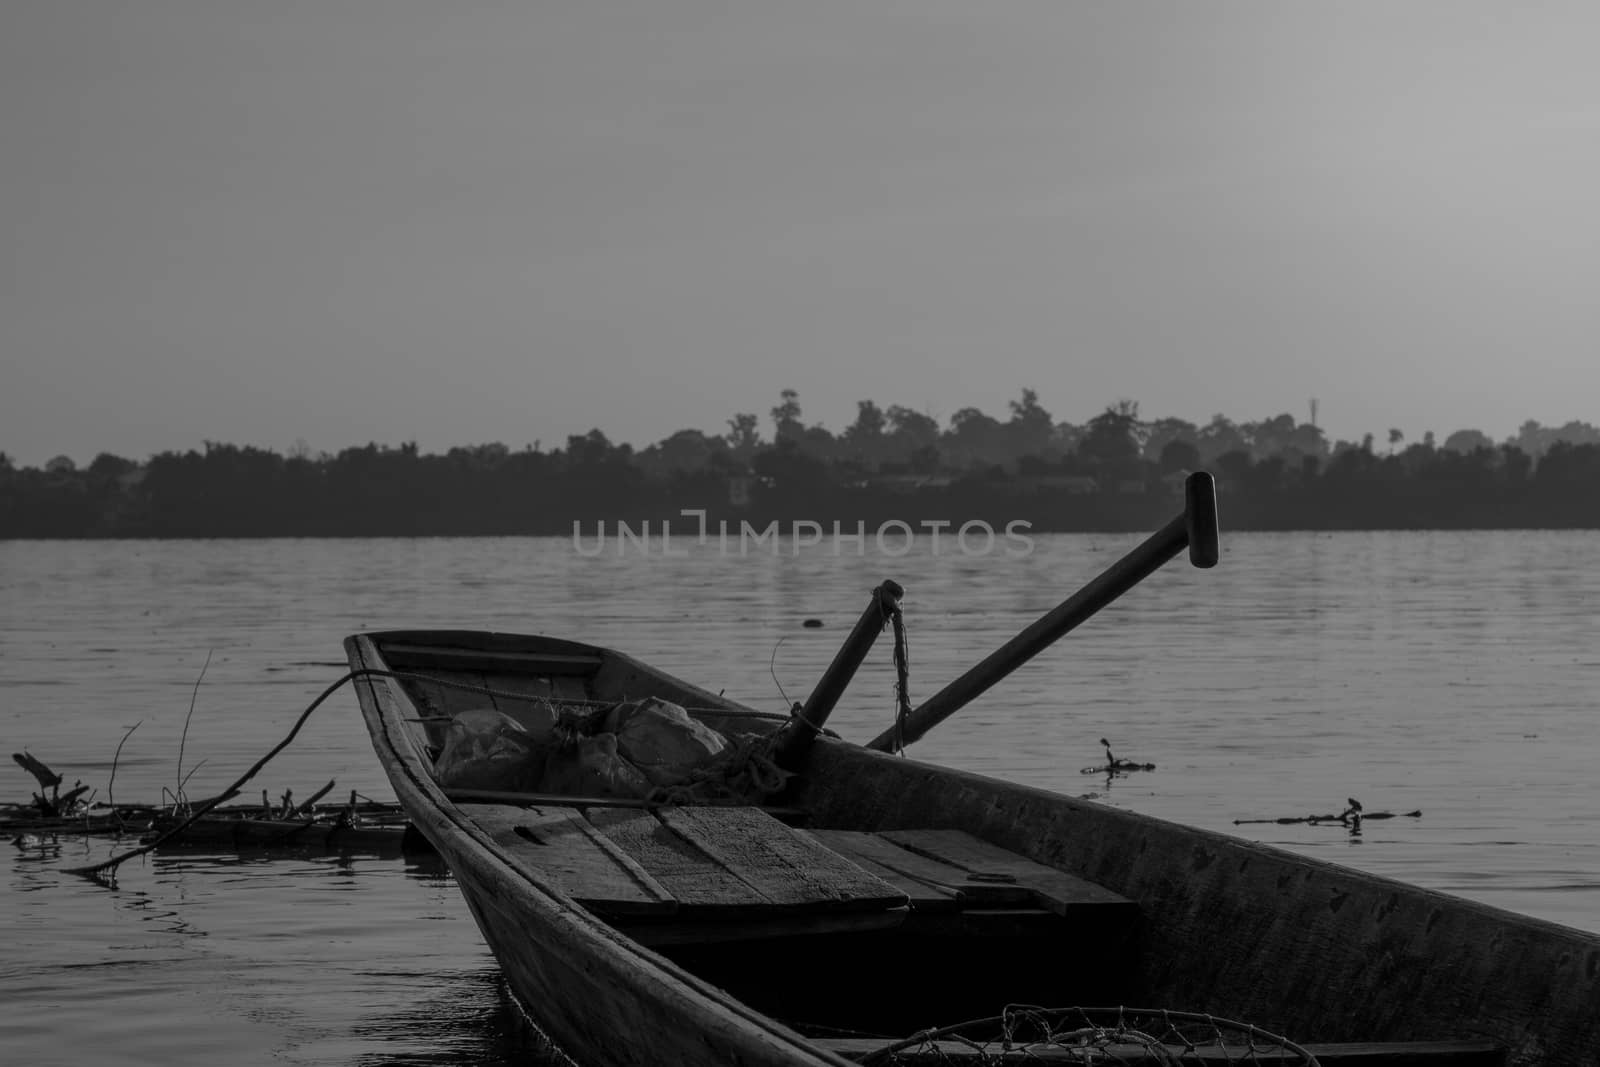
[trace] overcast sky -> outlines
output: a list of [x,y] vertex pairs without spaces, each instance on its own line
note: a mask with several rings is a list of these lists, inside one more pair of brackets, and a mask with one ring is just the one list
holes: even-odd
[[214,439],[282,449],[415,440],[427,451],[486,441],[553,446],[593,426],[640,447],[685,426],[720,432],[735,411],[767,412],[785,386],[799,390],[806,420],[842,430],[862,397],[948,416],[971,404],[999,417],[1024,385],[1059,419],[1081,422],[1121,396],[1140,400],[1145,416],[1305,416],[1312,395],[1332,436],[1477,427],[1501,439],[1524,419],[1600,421],[1600,4],[1564,3],[882,2],[361,2],[333,0],[8,0],[0,8],[0,448],[30,466],[63,452],[84,463],[102,450],[137,458]]

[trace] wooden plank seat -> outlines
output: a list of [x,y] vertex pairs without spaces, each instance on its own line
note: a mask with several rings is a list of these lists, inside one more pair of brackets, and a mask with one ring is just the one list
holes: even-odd
[[676,912],[679,903],[667,888],[574,809],[523,807],[505,804],[462,803],[459,809],[493,840],[514,867],[553,886],[583,906],[607,916],[634,914],[667,915]]
[[464,803],[459,806],[518,867],[550,883],[572,899],[648,944],[703,942],[880,928],[898,924],[906,915],[906,894],[755,807],[621,808],[563,808]]
[[610,807],[524,806],[508,803],[464,803],[460,806],[518,868],[542,878],[569,897],[645,943],[661,945],[880,929],[908,920],[922,933],[1015,937],[1062,930],[1062,918],[1089,921],[1101,933],[1124,928],[1136,917],[1136,905],[1112,892],[955,830],[904,830],[879,833],[791,828],[763,809],[751,807]]
[[[1506,1051],[1490,1041],[1467,1040],[1459,1041],[1302,1044],[1323,1067],[1504,1067]],[[1106,1047],[1093,1061],[1086,1059],[1083,1050],[1043,1047],[1016,1051],[1018,1063],[1065,1064],[1105,1063],[1128,1064],[1221,1064],[1242,1062],[1287,1065],[1303,1062],[1299,1057],[1262,1050],[1245,1059],[1242,1049],[1162,1047],[1154,1050],[1130,1044]],[[896,1053],[895,1064],[959,1065],[993,1062],[993,1051],[986,1060],[975,1047],[949,1041],[930,1049]],[[860,1061],[890,1043],[879,1039],[847,1038],[819,1038],[816,1043],[849,1060]]]
[[921,931],[1019,937],[1060,928],[1061,919],[1090,920],[1103,932],[1125,929],[1138,915],[1134,902],[1075,876],[1034,862],[962,831],[921,829],[872,833],[844,830],[814,829],[807,831],[817,841],[906,893],[911,911],[910,925]]

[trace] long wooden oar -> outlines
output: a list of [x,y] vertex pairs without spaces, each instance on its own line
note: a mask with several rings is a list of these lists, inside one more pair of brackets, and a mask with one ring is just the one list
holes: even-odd
[[1219,559],[1218,528],[1214,478],[1206,472],[1191,473],[1185,482],[1185,510],[1080,590],[916,708],[897,731],[892,727],[873,739],[867,747],[884,751],[919,740],[933,727],[963,707],[1169,561],[1187,547],[1192,565],[1203,568],[1213,567]]
[[812,743],[886,624],[897,610],[904,591],[897,583],[887,579],[872,593],[872,598],[809,698],[784,728],[772,750],[772,759],[782,768],[793,771],[803,761]]

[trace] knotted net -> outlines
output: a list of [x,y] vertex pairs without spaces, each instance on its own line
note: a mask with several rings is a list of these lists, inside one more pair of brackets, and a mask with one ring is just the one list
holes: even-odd
[[977,1067],[1030,1063],[1100,1065],[1212,1065],[1216,1064],[1317,1065],[1315,1057],[1296,1043],[1248,1024],[1225,1020],[1210,1015],[1161,1009],[1074,1007],[1056,1009],[1012,1004],[1001,1015],[921,1032],[873,1051],[859,1061],[867,1067],[954,1065]]

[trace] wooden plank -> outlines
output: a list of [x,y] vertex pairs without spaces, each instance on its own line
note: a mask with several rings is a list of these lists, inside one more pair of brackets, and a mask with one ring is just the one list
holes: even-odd
[[964,907],[997,907],[1032,903],[1036,899],[1033,891],[1018,884],[971,878],[969,871],[908,850],[876,834],[854,831],[813,829],[807,832],[824,845],[907,892],[913,907],[923,910],[951,910]]
[[662,822],[715,860],[774,904],[801,910],[876,910],[907,905],[907,894],[754,807],[680,807],[657,812]]
[[1062,915],[1075,911],[1094,909],[1098,915],[1125,910],[1130,917],[1137,909],[1133,902],[1091,882],[1032,861],[960,830],[924,830],[886,831],[882,837],[907,849],[962,869],[980,877],[1006,879],[1033,892],[1040,904]]
[[422,668],[450,668],[462,670],[488,670],[505,669],[549,675],[593,675],[603,660],[599,655],[478,650],[408,644],[395,642],[383,644],[383,656],[392,669],[401,671]]
[[[656,809],[664,806],[659,803],[637,798],[588,796],[583,795],[457,788],[451,787],[442,789],[447,798],[457,801],[480,802],[538,807],[617,808]],[[805,809],[779,806],[761,806],[756,809],[778,819],[804,819],[809,814]]]
[[492,839],[515,865],[534,872],[580,904],[604,915],[671,914],[678,906],[673,894],[578,813],[565,809],[521,808],[490,804],[462,804],[459,809]]
[[[787,911],[774,915],[718,921],[681,921],[648,919],[619,921],[615,924],[618,929],[642,944],[652,947],[692,944],[696,945],[746,941],[760,941],[774,938],[879,931],[900,926],[907,921],[908,909],[902,907],[870,912],[815,912],[795,913]],[[1057,923],[1061,920],[1051,913],[1048,918]]]
[[[1324,1067],[1504,1067],[1506,1051],[1491,1042],[1470,1040],[1391,1043],[1329,1043],[1301,1045]],[[1130,1044],[1106,1047],[1094,1062],[1137,1064],[1222,1064],[1243,1062],[1287,1065],[1305,1063],[1302,1057],[1284,1052],[1254,1051],[1246,1060],[1245,1049],[1168,1046],[1153,1049]],[[996,1062],[993,1052],[986,1059],[978,1049],[955,1042],[939,1044],[936,1049],[896,1052],[894,1064],[976,1064]],[[817,1038],[814,1043],[849,1060],[860,1061],[891,1042],[869,1038]],[[1030,1047],[1013,1053],[1018,1063],[1085,1064],[1084,1049]]]
[[678,903],[678,916],[707,918],[736,917],[772,910],[771,902],[753,887],[733,875],[724,866],[659,821],[651,812],[637,809],[597,808],[586,811],[588,821],[651,875]]
[[852,847],[851,835],[873,840],[873,835],[848,831],[814,830],[807,832],[820,844],[905,893],[912,910],[920,914],[958,911],[962,906],[962,898],[959,890],[946,885],[910,876],[880,863],[864,850]]

